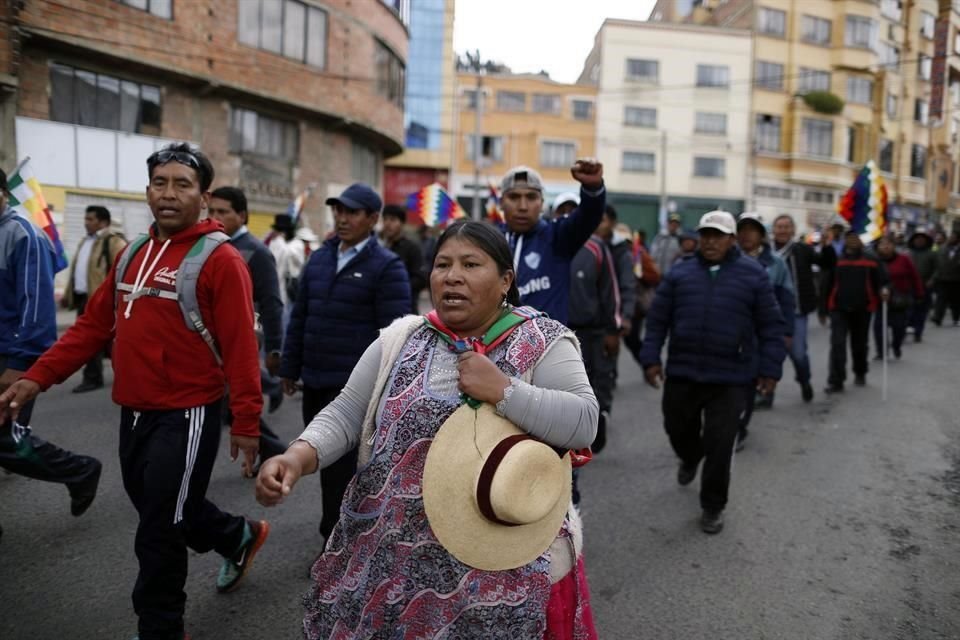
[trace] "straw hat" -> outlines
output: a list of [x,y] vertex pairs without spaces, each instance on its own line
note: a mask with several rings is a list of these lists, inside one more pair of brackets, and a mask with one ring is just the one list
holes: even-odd
[[426,514],[433,533],[448,552],[465,564],[478,569],[491,571],[512,569],[530,563],[547,550],[560,531],[571,498],[571,463],[568,451],[561,457],[553,448],[529,436],[512,423],[496,414],[490,404],[482,404],[477,411],[465,404],[452,414],[440,428],[428,451],[423,476],[423,497]]

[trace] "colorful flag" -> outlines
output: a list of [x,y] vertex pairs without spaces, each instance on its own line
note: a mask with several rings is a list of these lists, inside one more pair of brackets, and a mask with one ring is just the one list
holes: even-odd
[[642,260],[642,252],[645,250],[642,243],[639,231],[634,231],[633,236],[632,249],[633,269],[635,277],[639,279],[643,277]]
[[466,217],[466,213],[458,203],[450,197],[439,183],[433,183],[408,196],[406,204],[407,210],[419,218],[422,223],[430,227],[443,227],[453,220]]
[[500,207],[500,196],[495,186],[491,183],[489,186],[490,195],[487,200],[486,205],[486,212],[488,221],[495,224],[505,223],[505,218],[502,210]]
[[852,230],[859,234],[864,242],[868,243],[878,239],[884,235],[887,226],[886,217],[888,201],[888,192],[874,162],[870,160],[859,173],[850,189],[846,192],[839,202],[837,211],[850,225]]
[[41,186],[34,173],[29,156],[18,166],[8,178],[9,206],[20,213],[24,217],[32,221],[46,233],[54,247],[56,255],[55,271],[59,272],[68,266],[66,254],[49,207],[43,196]]
[[296,223],[301,214],[306,202],[310,197],[314,189],[315,185],[311,184],[298,195],[296,197],[289,205],[287,211],[294,223]]

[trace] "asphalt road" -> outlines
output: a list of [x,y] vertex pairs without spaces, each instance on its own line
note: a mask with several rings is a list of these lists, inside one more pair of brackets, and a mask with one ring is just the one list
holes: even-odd
[[[960,423],[957,418],[960,329],[930,327],[925,343],[906,346],[904,360],[889,364],[889,400],[882,402],[879,366],[870,374],[868,386],[828,400],[821,395],[826,369],[826,331],[816,328],[810,332],[817,399],[802,405],[790,364],[774,410],[756,413],[748,448],[736,457],[726,529],[712,538],[698,531],[697,484],[680,488],[675,481],[676,463],[662,429],[658,392],[645,387],[633,362],[623,358],[610,444],[582,475],[587,565],[601,639],[717,640],[921,640],[960,639]],[[5,530],[0,546],[0,638],[7,640],[130,639],[136,623],[128,596],[137,572],[132,546],[137,516],[122,490],[116,452],[119,412],[105,392],[71,395],[76,378],[42,397],[33,420],[37,433],[65,447],[100,457],[105,466],[100,495],[86,516],[71,518],[67,493],[62,487],[0,473],[0,518]],[[191,555],[187,613],[188,629],[196,640],[299,639],[300,599],[308,586],[307,567],[318,550],[319,482],[307,477],[286,504],[269,511],[253,502],[253,486],[226,457],[225,450],[215,470],[208,495],[224,509],[272,521],[272,534],[243,585],[231,595],[218,595],[213,588],[220,557]],[[295,398],[267,419],[283,436],[293,438],[299,433],[299,403]]]

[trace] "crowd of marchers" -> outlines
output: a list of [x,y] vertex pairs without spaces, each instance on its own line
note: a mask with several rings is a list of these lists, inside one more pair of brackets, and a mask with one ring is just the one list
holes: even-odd
[[[620,345],[624,343],[651,386],[662,387],[663,426],[678,459],[677,482],[687,486],[701,474],[699,527],[710,535],[723,530],[734,453],[745,448],[753,409],[771,406],[788,355],[804,402],[813,401],[814,364],[826,373],[825,394],[844,392],[849,341],[854,385],[867,384],[871,322],[876,358],[900,358],[908,331],[920,342],[927,323],[960,322],[960,238],[917,229],[906,239],[885,236],[866,247],[859,232],[838,221],[815,242],[805,243],[790,215],[767,220],[754,213],[705,212],[690,230],[673,214],[648,247],[608,202],[600,162],[579,159],[570,170],[580,190],[559,195],[547,212],[544,181],[532,167],[514,167],[500,180],[502,223],[461,220],[408,238],[406,209],[384,204],[376,189],[358,182],[325,201],[335,225],[322,241],[299,217],[279,214],[263,241],[251,234],[244,191],[217,183],[212,165],[201,150],[174,143],[146,158],[146,196],[154,221],[146,234],[130,239],[112,230],[109,210],[91,205],[83,218],[86,233],[74,251],[62,304],[77,311],[76,323],[57,339],[53,246],[45,233],[8,205],[6,177],[0,175],[0,466],[16,474],[66,485],[73,516],[88,512],[97,493],[102,463],[41,440],[42,425],[30,424],[38,395],[83,368],[78,394],[104,387],[104,358],[113,364],[112,400],[120,407],[119,453],[122,484],[139,517],[133,546],[140,567],[132,592],[139,640],[184,639],[188,549],[223,556],[215,590],[227,594],[239,585],[270,536],[270,522],[222,511],[206,495],[224,424],[229,426],[230,454],[255,483],[255,500],[269,507],[288,497],[305,474],[320,473],[319,542],[303,619],[304,638],[596,638],[583,551],[580,479],[626,419],[613,420]],[[263,418],[295,393],[301,395],[303,432],[288,446]],[[813,314],[830,327],[830,362],[812,364],[807,347],[808,318]]]

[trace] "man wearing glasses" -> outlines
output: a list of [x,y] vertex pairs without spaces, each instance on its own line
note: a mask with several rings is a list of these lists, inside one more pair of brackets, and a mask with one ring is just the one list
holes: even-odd
[[[140,570],[133,592],[134,607],[139,618],[139,640],[183,638],[184,585],[187,575],[187,546],[200,553],[215,550],[226,558],[217,581],[218,592],[235,588],[269,533],[268,525],[223,512],[204,497],[219,445],[221,404],[225,385],[231,389],[231,456],[244,452],[243,473],[250,474],[256,460],[262,399],[250,275],[241,255],[230,245],[219,221],[199,218],[208,205],[214,172],[206,156],[185,143],[166,147],[147,158],[149,182],[145,193],[155,221],[148,235],[132,243],[91,298],[78,322],[0,397],[0,414],[15,415],[41,391],[63,381],[113,339],[114,401],[121,406],[120,457],[124,486],[140,517],[135,543]],[[194,307],[182,301],[192,297]]]

